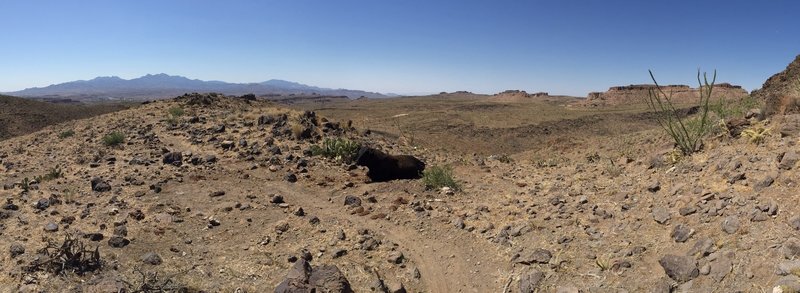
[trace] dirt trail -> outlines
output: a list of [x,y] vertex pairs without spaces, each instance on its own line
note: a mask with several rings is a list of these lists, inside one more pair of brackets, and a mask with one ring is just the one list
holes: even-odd
[[[299,185],[289,186],[285,183],[260,181],[267,185],[259,187],[274,189],[284,196],[293,200],[296,205],[315,211],[315,215],[323,219],[336,219],[348,222],[356,222],[369,229],[383,233],[386,238],[400,246],[400,250],[416,263],[426,287],[432,292],[501,292],[507,278],[508,264],[497,257],[501,252],[471,234],[442,227],[440,223],[433,223],[428,231],[421,232],[404,224],[395,225],[385,220],[370,220],[366,217],[350,215],[342,204],[343,196],[334,190],[314,190]],[[336,199],[332,202],[324,199],[329,197]],[[493,271],[494,268],[507,268]]]

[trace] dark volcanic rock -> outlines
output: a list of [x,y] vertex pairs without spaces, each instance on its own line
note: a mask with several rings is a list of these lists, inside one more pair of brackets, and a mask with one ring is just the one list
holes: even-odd
[[111,187],[109,183],[105,181],[98,177],[96,177],[91,180],[91,186],[93,191],[100,192],[107,192],[111,190]]
[[181,152],[169,152],[163,156],[162,162],[165,164],[171,164],[175,166],[181,166],[182,164],[182,156]]

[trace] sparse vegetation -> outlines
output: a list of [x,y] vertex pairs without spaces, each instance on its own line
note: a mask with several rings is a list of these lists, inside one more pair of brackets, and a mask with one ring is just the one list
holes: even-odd
[[177,118],[183,116],[185,113],[184,109],[180,107],[173,107],[168,110],[169,115],[173,118]]
[[110,133],[103,137],[102,142],[107,146],[114,146],[120,144],[124,142],[125,138],[124,134],[115,131]]
[[731,101],[732,100],[721,99],[716,103],[710,106],[710,110],[714,113],[721,119],[725,120],[729,119],[733,117],[742,117],[751,109],[758,108],[762,108],[761,102],[754,98],[748,95],[740,99],[735,100]]
[[21,182],[21,188],[24,192],[28,192],[30,189],[30,181],[28,177],[25,177]]
[[704,72],[702,82],[700,72],[697,73],[697,80],[700,87],[699,113],[699,117],[693,118],[685,122],[683,116],[671,101],[672,93],[665,93],[654,77],[652,71],[649,71],[651,77],[657,88],[649,90],[647,102],[650,109],[656,113],[656,119],[658,123],[670,136],[684,155],[689,155],[699,150],[702,144],[701,140],[709,128],[709,119],[710,99],[716,79],[716,70],[714,74],[710,85]]
[[56,179],[63,177],[63,172],[58,168],[52,168],[44,175],[43,175],[35,177],[36,182],[41,182],[48,181]]
[[75,132],[72,130],[66,130],[68,131],[64,131],[60,133],[59,133],[58,137],[61,139],[63,139],[74,136]]
[[142,278],[140,280],[132,283],[131,282],[123,281],[130,288],[132,293],[152,293],[175,292],[186,292],[188,291],[186,287],[181,285],[174,280],[174,278],[177,274],[169,276],[161,276],[156,272],[147,272],[143,271],[139,268],[134,268],[134,272],[139,274]]
[[312,155],[321,156],[348,163],[355,160],[361,145],[358,143],[345,138],[339,138],[331,139],[327,138],[319,145],[311,146]]
[[753,126],[746,129],[741,132],[741,136],[747,138],[749,142],[756,144],[760,144],[764,142],[767,136],[769,136],[771,132],[770,129],[763,126]]
[[58,244],[50,240],[46,246],[39,251],[41,257],[34,260],[25,268],[29,272],[43,271],[58,275],[64,275],[68,273],[75,273],[80,275],[100,269],[102,267],[102,263],[98,247],[93,250],[87,249],[85,245],[77,237],[68,234],[62,243]]
[[180,107],[173,107],[169,109],[168,110],[168,116],[166,119],[167,124],[171,126],[173,126],[177,125],[180,117],[181,117],[186,114],[185,113],[184,109]]
[[459,184],[455,181],[453,176],[452,169],[446,166],[434,166],[427,168],[423,171],[423,175],[422,179],[427,189],[438,189],[444,187],[448,187],[454,190],[459,190],[460,188]]

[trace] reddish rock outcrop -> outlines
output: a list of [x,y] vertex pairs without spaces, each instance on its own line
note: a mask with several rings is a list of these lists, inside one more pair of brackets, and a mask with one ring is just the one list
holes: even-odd
[[[611,87],[605,92],[592,92],[588,94],[586,100],[579,102],[580,105],[593,107],[635,104],[642,104],[647,103],[648,95],[650,90],[655,90],[656,86],[652,84],[640,84],[636,85],[620,86]],[[671,93],[671,99],[673,103],[682,104],[698,103],[700,97],[698,88],[692,88],[687,85],[663,85],[660,89],[669,96]],[[749,93],[740,86],[725,83],[715,84],[712,94],[712,99],[736,99],[744,97]]]

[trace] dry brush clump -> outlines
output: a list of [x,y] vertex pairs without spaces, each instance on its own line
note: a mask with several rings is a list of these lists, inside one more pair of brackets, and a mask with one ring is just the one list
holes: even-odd
[[98,247],[93,250],[89,249],[76,237],[72,235],[66,235],[64,241],[60,244],[49,239],[46,246],[38,251],[38,257],[25,267],[25,271],[32,272],[42,271],[58,275],[63,275],[69,273],[75,273],[81,275],[88,272],[92,272],[101,269],[103,264]]

